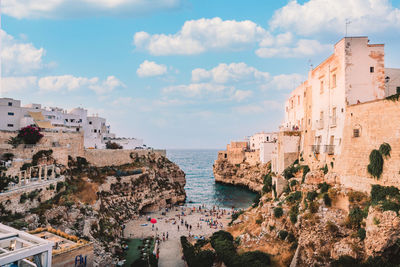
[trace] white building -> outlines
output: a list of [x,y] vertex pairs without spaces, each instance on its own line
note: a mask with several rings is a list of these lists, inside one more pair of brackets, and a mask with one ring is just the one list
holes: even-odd
[[250,145],[249,149],[254,150],[259,150],[261,146],[262,143],[267,142],[271,142],[277,139],[277,133],[271,132],[270,133],[264,132],[260,132],[253,135],[249,138],[249,145]]
[[0,266],[11,266],[11,264],[15,263],[19,266],[25,266],[38,267],[36,266],[48,267],[52,267],[52,252],[53,242],[40,238],[22,231],[20,231],[2,224],[0,224]]
[[104,149],[108,141],[114,142],[119,144],[125,149],[133,149],[137,147],[143,147],[143,140],[132,138],[115,138],[115,134],[110,132],[110,127],[107,123],[105,118],[99,117],[98,115],[92,116],[88,116],[86,109],[80,108],[75,108],[68,112],[62,108],[54,107],[44,108],[39,104],[30,104],[25,106],[21,106],[21,101],[8,98],[0,98],[0,130],[5,131],[16,131],[28,125],[34,125],[46,131],[84,132],[84,144],[85,148],[98,149]]

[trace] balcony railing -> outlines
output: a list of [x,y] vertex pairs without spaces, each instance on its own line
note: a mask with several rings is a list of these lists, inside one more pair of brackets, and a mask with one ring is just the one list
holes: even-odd
[[320,147],[322,146],[318,145],[312,145],[312,152],[316,153],[314,154],[319,154],[320,152]]
[[337,119],[336,117],[331,117],[330,122],[330,127],[336,127],[337,121],[336,123]]
[[334,151],[335,147],[334,145],[325,145],[324,148],[324,152],[328,154],[329,155],[334,155]]
[[318,120],[316,121],[317,129],[319,129],[319,130],[324,128],[324,120]]

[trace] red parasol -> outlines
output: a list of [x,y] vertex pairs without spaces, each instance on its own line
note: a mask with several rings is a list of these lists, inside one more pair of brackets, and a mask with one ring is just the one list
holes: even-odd
[[158,221],[154,218],[153,218],[149,221],[153,224],[154,224]]

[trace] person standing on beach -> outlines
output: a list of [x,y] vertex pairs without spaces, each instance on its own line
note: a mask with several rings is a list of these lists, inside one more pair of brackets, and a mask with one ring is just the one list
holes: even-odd
[[168,232],[167,231],[166,236],[167,241],[169,236]]

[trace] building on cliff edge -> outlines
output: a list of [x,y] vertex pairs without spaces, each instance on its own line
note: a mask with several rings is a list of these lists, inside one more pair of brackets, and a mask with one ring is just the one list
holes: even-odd
[[[383,179],[375,180],[367,171],[370,152],[374,149],[378,149],[382,143],[389,143],[394,151],[400,152],[400,106],[399,102],[387,100],[392,96],[400,95],[400,69],[385,68],[384,44],[370,44],[368,37],[345,37],[335,44],[333,54],[316,67],[310,70],[308,74],[308,79],[291,92],[289,99],[285,102],[285,119],[280,128],[280,133],[278,139],[278,147],[286,143],[284,132],[290,133],[297,132],[299,136],[297,154],[298,159],[313,170],[320,168],[327,167],[332,173],[337,174],[336,182],[357,190],[368,191],[371,183],[400,186],[400,177],[399,173],[400,161],[399,153],[392,153],[392,157],[385,163]],[[278,160],[279,164],[272,164],[272,172],[281,173],[291,162],[288,155],[279,155]]]
[[105,148],[108,141],[116,143],[126,149],[133,149],[144,146],[142,139],[132,138],[116,138],[115,134],[110,132],[110,125],[107,124],[106,119],[98,116],[99,115],[88,116],[88,110],[81,108],[75,108],[69,111],[56,107],[44,107],[40,104],[29,104],[21,107],[21,101],[10,98],[0,98],[0,131],[16,131],[28,125],[34,125],[48,132],[68,132],[66,133],[81,132],[84,136],[84,148],[96,148],[101,149]]

